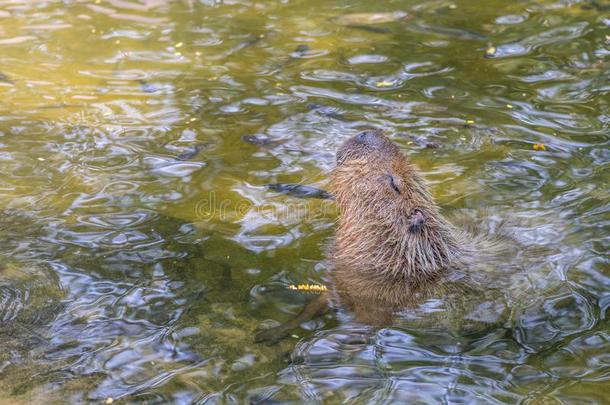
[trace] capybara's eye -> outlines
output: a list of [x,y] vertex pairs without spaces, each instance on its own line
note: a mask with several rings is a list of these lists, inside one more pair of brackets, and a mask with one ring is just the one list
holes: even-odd
[[401,192],[394,179],[394,177],[389,174],[387,174],[387,176],[389,183],[391,187],[396,193],[400,195],[401,193]]

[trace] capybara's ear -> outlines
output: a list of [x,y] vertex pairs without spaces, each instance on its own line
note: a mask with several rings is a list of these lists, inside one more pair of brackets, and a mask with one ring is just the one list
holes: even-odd
[[402,193],[402,182],[400,181],[400,177],[394,176],[390,173],[388,173],[390,172],[386,173],[385,180],[387,181],[390,188],[399,195],[403,194]]

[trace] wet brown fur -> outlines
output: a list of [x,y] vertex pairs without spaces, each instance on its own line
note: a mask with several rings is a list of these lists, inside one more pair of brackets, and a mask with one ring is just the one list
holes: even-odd
[[440,213],[418,171],[400,151],[398,147],[379,131],[368,130],[347,141],[337,153],[337,165],[332,174],[331,189],[340,211],[335,240],[332,247],[331,255],[334,265],[331,274],[336,292],[341,303],[354,311],[358,320],[369,323],[381,323],[389,321],[392,312],[399,309],[413,307],[433,295],[443,291],[445,280],[451,272],[462,267],[469,250],[460,240],[460,234]]
[[255,339],[259,341],[275,342],[301,323],[326,311],[328,300],[338,300],[341,306],[353,311],[357,321],[373,325],[389,325],[395,312],[404,309],[414,308],[433,297],[447,297],[451,306],[456,305],[450,297],[466,296],[471,286],[471,275],[466,272],[494,257],[507,246],[500,235],[496,237],[464,228],[457,229],[442,215],[433,200],[422,177],[397,146],[378,130],[367,130],[346,141],[337,152],[337,163],[331,177],[331,190],[340,212],[335,237],[329,253],[331,268],[332,290],[313,300],[293,320],[259,333]]

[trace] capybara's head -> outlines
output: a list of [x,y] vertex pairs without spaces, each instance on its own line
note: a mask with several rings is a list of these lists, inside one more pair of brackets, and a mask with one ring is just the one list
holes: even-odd
[[441,216],[422,178],[415,167],[392,141],[379,130],[365,130],[346,141],[338,150],[336,165],[331,178],[331,190],[335,197],[340,212],[336,241],[338,258],[349,266],[384,272],[388,269],[393,273],[401,270],[431,272],[448,262],[450,246],[446,242],[451,239],[451,229]]
[[386,160],[400,156],[400,152],[398,147],[378,129],[368,129],[363,131],[344,142],[337,152],[337,165],[339,166],[354,160],[365,158],[369,160],[377,160],[379,159]]
[[344,142],[337,152],[336,165],[331,186],[341,209],[360,202],[364,206],[368,206],[367,211],[377,208],[383,211],[417,209],[416,205],[421,204],[427,205],[432,203],[423,181],[415,169],[408,161],[407,157],[401,153],[400,148],[379,130],[375,129],[369,129],[363,131]]

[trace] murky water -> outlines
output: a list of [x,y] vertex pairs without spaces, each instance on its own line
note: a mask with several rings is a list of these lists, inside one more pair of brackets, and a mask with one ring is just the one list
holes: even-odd
[[[608,238],[610,6],[605,1],[357,1],[209,1],[117,0],[39,1],[0,1],[0,343],[0,396],[9,403],[101,402],[109,399],[153,403],[240,403],[270,400],[283,401],[382,403],[607,403],[610,369]],[[348,314],[340,310],[308,323],[294,336],[273,347],[253,344],[254,331],[294,315],[311,296],[286,289],[290,283],[322,283],[325,270],[324,245],[332,235],[336,214],[332,201],[298,199],[266,190],[267,183],[299,183],[325,188],[337,145],[366,125],[383,128],[422,170],[442,208],[486,209],[492,222],[504,218],[517,219],[519,239],[540,251],[537,261],[525,263],[530,299],[508,325],[465,337],[401,325],[375,330],[351,322]],[[378,19],[346,14],[388,12]]]

